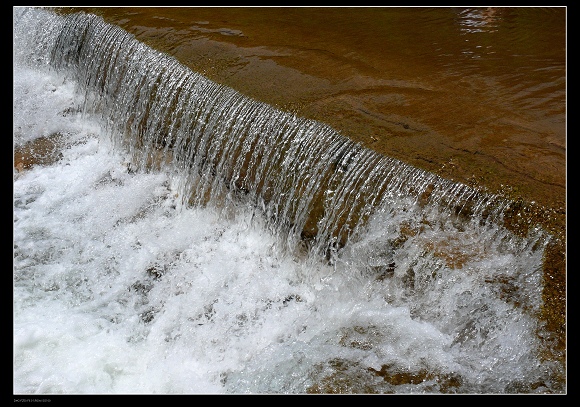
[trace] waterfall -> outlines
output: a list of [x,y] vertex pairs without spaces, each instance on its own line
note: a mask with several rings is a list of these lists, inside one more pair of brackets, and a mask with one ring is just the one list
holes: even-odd
[[133,158],[132,166],[142,171],[164,164],[183,175],[182,199],[186,205],[203,205],[209,202],[220,205],[239,200],[260,209],[290,250],[304,242],[318,255],[329,255],[357,236],[369,217],[376,212],[392,211],[398,200],[409,199],[410,204],[437,208],[445,216],[463,217],[468,222],[490,222],[494,228],[501,227],[503,209],[510,203],[499,197],[480,192],[463,184],[449,181],[358,145],[323,123],[299,117],[247,97],[232,89],[214,82],[189,69],[170,56],[151,49],[120,28],[106,23],[99,17],[81,12],[66,17],[50,51],[50,65],[58,71],[63,71],[79,84],[86,97],[85,113],[100,115],[114,141],[128,149]]
[[[372,299],[390,307],[386,315],[362,309],[354,313],[360,318],[353,327],[339,327],[340,333],[307,333],[315,341],[340,336],[340,346],[362,352],[372,341],[378,354],[389,355],[389,363],[347,355],[377,377],[405,363],[388,345],[389,335],[400,332],[385,315],[411,321],[414,328],[427,321],[439,330],[431,339],[453,355],[425,362],[429,368],[442,372],[443,387],[452,390],[461,385],[464,391],[518,392],[544,380],[549,369],[537,371],[538,333],[542,328],[538,320],[542,305],[542,256],[551,236],[534,223],[514,231],[507,217],[519,217],[519,206],[507,198],[438,176],[359,145],[326,124],[274,108],[196,73],[169,55],[157,51],[138,41],[134,36],[94,15],[81,12],[62,16],[45,10],[15,10],[15,38],[31,45],[13,50],[15,59],[32,66],[44,66],[76,84],[78,93],[83,94],[82,115],[99,121],[106,136],[117,149],[128,154],[127,171],[133,173],[168,172],[177,185],[176,190],[182,208],[212,207],[224,217],[252,211],[252,219],[261,219],[275,238],[281,252],[329,266],[338,274],[377,295]],[[238,371],[229,374],[232,392],[264,388],[267,379],[260,373],[254,382]],[[518,349],[509,333],[511,329],[526,345]],[[334,366],[335,361],[318,363],[314,370]],[[290,294],[284,303],[295,300],[301,296]],[[259,359],[251,367],[260,372]],[[426,382],[434,376],[423,375]]]

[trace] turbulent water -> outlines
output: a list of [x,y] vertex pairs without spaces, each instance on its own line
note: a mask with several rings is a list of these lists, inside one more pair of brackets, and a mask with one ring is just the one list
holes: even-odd
[[541,357],[543,329],[539,316],[542,298],[542,255],[550,236],[535,227],[523,238],[503,227],[505,215],[516,216],[508,201],[438,177],[359,146],[326,125],[281,111],[213,82],[95,16],[83,13],[61,16],[44,9],[14,8],[14,148],[20,151],[41,142],[50,147],[39,165],[14,171],[13,361],[15,394],[384,393],[562,393],[561,367]]

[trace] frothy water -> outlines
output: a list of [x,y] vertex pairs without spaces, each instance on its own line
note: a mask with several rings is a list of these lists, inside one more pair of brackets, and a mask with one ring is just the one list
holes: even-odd
[[362,148],[324,124],[282,112],[211,81],[141,43],[122,30],[88,14],[61,16],[44,9],[14,8],[14,145],[17,149],[39,140],[49,140],[55,159],[14,174],[14,393],[24,394],[363,393],[557,393],[563,391],[554,380],[561,368],[541,358],[542,255],[549,236],[534,227],[522,238],[501,225],[510,202],[446,180]]

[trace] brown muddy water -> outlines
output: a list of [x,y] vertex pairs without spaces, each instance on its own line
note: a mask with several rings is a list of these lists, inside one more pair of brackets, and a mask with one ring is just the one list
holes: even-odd
[[84,9],[120,26],[148,45],[173,56],[192,69],[219,83],[229,86],[246,95],[297,115],[323,122],[364,146],[449,179],[503,194],[530,205],[530,216],[538,218],[558,239],[545,256],[545,317],[548,325],[559,338],[556,358],[565,358],[566,326],[566,123],[567,9],[562,7],[210,7],[100,7]]

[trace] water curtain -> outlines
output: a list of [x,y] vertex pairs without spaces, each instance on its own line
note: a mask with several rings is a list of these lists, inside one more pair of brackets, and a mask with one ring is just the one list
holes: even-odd
[[505,210],[513,203],[503,197],[485,193],[461,183],[453,182],[375,152],[352,141],[324,123],[299,117],[243,95],[231,88],[214,82],[183,65],[174,58],[150,48],[119,27],[106,23],[98,16],[79,12],[65,17],[50,54],[50,63],[53,68],[72,77],[86,94],[84,110],[88,114],[100,115],[114,141],[130,151],[133,168],[139,170],[164,167],[171,168],[182,175],[181,195],[184,203],[190,205],[245,203],[260,211],[287,247],[292,250],[298,245],[306,245],[311,252],[331,259],[337,251],[359,235],[369,217],[376,213],[394,213],[420,207],[426,213],[435,211],[440,219],[491,225],[501,229]]

